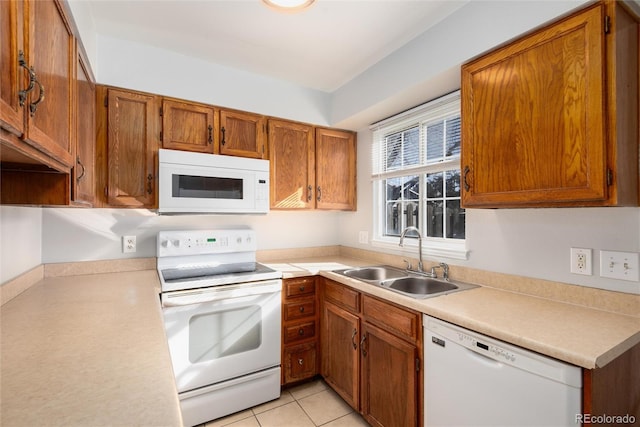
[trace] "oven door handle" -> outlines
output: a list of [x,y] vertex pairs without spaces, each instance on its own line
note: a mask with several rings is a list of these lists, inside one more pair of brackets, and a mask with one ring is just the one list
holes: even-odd
[[162,307],[176,307],[213,302],[223,300],[281,292],[282,288],[282,279],[258,282],[246,283],[235,285],[226,285],[217,287],[162,293]]

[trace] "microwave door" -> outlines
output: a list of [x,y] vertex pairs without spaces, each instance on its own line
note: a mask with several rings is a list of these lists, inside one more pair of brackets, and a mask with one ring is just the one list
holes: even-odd
[[186,213],[191,212],[214,213],[236,213],[251,212],[255,210],[256,192],[255,181],[258,179],[252,171],[247,171],[219,168],[204,168],[196,166],[182,165],[166,165],[160,164],[160,189],[159,212],[164,213]]

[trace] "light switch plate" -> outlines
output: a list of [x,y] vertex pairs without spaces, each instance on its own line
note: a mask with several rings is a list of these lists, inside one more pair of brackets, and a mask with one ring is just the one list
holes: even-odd
[[605,277],[636,282],[640,280],[639,267],[639,254],[631,252],[605,251],[600,251],[600,276]]

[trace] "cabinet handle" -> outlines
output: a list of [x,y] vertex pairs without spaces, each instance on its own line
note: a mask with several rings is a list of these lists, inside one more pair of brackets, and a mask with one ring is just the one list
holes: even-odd
[[300,336],[303,336],[304,334],[304,329],[302,328],[300,328],[298,332]]
[[82,164],[79,156],[77,156],[76,162],[82,169],[82,171],[80,175],[76,178],[76,182],[79,183],[82,178],[84,177],[85,173],[85,168],[83,164]]
[[298,359],[298,364],[301,365],[303,365],[303,359],[301,358]]
[[38,106],[45,98],[45,90],[43,85],[36,78],[35,83],[38,85],[39,89],[39,95],[38,99],[34,102],[30,103],[29,107],[30,111],[30,117],[34,117]]
[[304,306],[300,306],[299,309],[300,313],[304,313]]
[[470,185],[468,184],[467,177],[468,173],[469,175],[470,170],[469,166],[465,166],[463,174],[463,182],[465,191],[469,191],[470,189]]
[[321,201],[321,188],[319,185],[317,188],[317,201]]
[[299,285],[299,290],[300,292],[304,292],[305,288],[304,284],[303,286],[302,284],[300,287]]
[[20,90],[18,94],[19,98],[19,104],[22,108],[27,98],[27,95],[34,89],[36,80],[36,76],[33,67],[28,67],[22,50],[20,50],[18,54],[18,65],[26,70],[29,74],[29,83],[28,87],[23,90]]
[[310,202],[312,199],[312,192],[313,188],[310,184],[308,187],[308,191],[307,200]]
[[365,347],[364,344],[366,340],[366,334],[364,334],[361,339],[360,344],[362,356],[365,357],[367,356],[367,352]]
[[208,144],[212,144],[213,140],[213,135],[212,137],[213,129],[212,125],[209,125],[208,128]]
[[152,194],[153,191],[152,186],[152,182],[153,178],[152,174],[149,174],[147,178],[148,183],[147,192],[148,194]]
[[354,328],[351,339],[353,348],[355,350],[357,349],[357,345],[354,339],[357,333],[357,330]]
[[226,131],[224,127],[221,128],[222,136],[221,144],[224,146],[226,142],[225,139],[225,133]]

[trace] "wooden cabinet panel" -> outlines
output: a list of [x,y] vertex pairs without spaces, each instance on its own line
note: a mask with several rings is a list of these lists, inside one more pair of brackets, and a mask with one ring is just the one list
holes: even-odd
[[305,277],[299,278],[287,279],[284,283],[284,288],[285,296],[289,298],[315,295],[316,291],[315,281],[315,277]]
[[284,368],[283,370],[284,374],[283,383],[286,384],[295,382],[315,376],[317,372],[318,358],[317,348],[315,342],[289,347],[284,350],[282,363]]
[[164,99],[162,105],[162,147],[168,149],[191,151],[207,153],[214,153],[214,145],[213,140],[218,128],[217,120],[218,118],[217,111],[213,108],[209,106],[198,104],[182,102],[176,100]]
[[261,158],[265,158],[266,154],[265,139],[265,128],[266,120],[264,116],[254,114],[245,112],[228,110],[220,110],[220,135],[218,143],[218,151],[220,154],[244,157]]
[[419,422],[418,381],[418,365],[417,350],[416,346],[408,343],[366,322],[361,325],[363,338],[361,346],[362,360],[361,401],[361,412],[365,418],[372,426],[396,427],[418,426]]
[[78,53],[77,60],[77,82],[76,127],[76,162],[72,172],[72,201],[77,202],[84,202],[90,205],[95,202],[95,156],[96,134],[95,126],[96,122],[95,108],[96,90],[94,82],[86,60],[80,52],[81,49],[77,49]]
[[[638,23],[624,24],[624,16],[628,16],[615,1],[596,4],[462,66],[462,161],[463,185],[462,202],[465,207],[483,207],[638,204]],[[613,30],[605,35],[605,12],[611,19]],[[625,101],[616,100],[616,90],[624,92]],[[624,54],[616,55],[617,44],[624,44]],[[631,70],[615,74],[616,68]]]
[[413,342],[417,340],[419,336],[420,320],[420,313],[409,311],[387,302],[382,301],[364,294],[362,297],[362,313],[367,322],[371,323],[394,334]]
[[19,103],[19,92],[27,88],[27,80],[24,76],[28,74],[19,64],[19,52],[24,51],[23,36],[23,2],[18,0],[5,0],[0,2],[0,67],[2,71],[0,75],[0,126],[17,136],[22,136],[24,129],[24,110]]
[[107,136],[107,160],[108,164],[107,191],[107,203],[111,206],[149,208],[156,208],[156,160],[158,147],[159,129],[159,98],[155,96],[133,92],[113,89],[108,89]]
[[270,197],[272,209],[309,209],[315,206],[314,196],[315,192],[315,151],[313,126],[287,121],[270,119],[268,125],[268,133],[270,168],[270,180],[271,192]]
[[325,300],[323,310],[321,340],[322,368],[321,373],[327,383],[353,408],[359,409],[359,381],[360,359],[358,342],[360,338],[360,324],[358,316],[351,313]]
[[352,312],[357,313],[360,311],[360,294],[356,291],[338,283],[325,278],[324,283],[323,294],[324,300],[329,301],[339,306]]
[[288,325],[284,327],[284,331],[283,338],[285,344],[289,344],[315,337],[316,335],[316,324],[315,320]]
[[28,53],[25,54],[27,63],[33,67],[37,76],[36,89],[30,94],[27,121],[26,139],[32,144],[69,168],[75,164],[75,155],[74,123],[73,119],[75,86],[75,41],[71,25],[63,12],[61,4],[57,0],[47,1],[36,1],[26,0],[24,13],[28,18]]
[[316,134],[316,208],[321,209],[329,209],[356,210],[356,135],[352,132],[318,128]]
[[285,303],[284,310],[284,319],[287,321],[294,320],[309,316],[312,316],[316,314],[315,308],[316,304],[314,296],[313,298],[309,298]]

